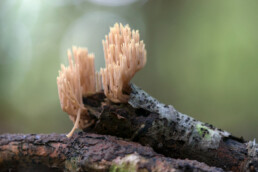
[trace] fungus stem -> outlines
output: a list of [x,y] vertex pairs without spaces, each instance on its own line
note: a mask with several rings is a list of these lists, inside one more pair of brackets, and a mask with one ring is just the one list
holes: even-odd
[[81,112],[81,108],[79,108],[77,114],[76,120],[72,129],[66,136],[69,138],[73,135],[74,132],[78,127],[80,119]]

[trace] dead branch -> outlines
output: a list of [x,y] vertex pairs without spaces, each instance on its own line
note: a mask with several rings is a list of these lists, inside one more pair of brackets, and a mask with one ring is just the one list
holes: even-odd
[[65,135],[51,134],[26,134],[8,134],[0,135],[0,171],[122,171],[158,171],[162,172],[167,171],[183,171],[187,170],[196,171],[201,171],[218,172],[223,170],[218,168],[210,167],[205,164],[190,160],[178,160],[164,157],[164,156],[156,153],[149,147],[139,145],[141,144],[125,141],[116,137],[93,134],[87,134],[83,132],[79,132],[78,134],[74,134],[72,138],[68,139]]
[[150,146],[157,152],[166,156],[176,158],[187,158],[203,162],[211,166],[221,167],[225,170],[240,171],[258,171],[258,148],[256,142],[245,142],[242,138],[238,138],[225,131],[216,128],[209,124],[203,123],[177,111],[170,105],[164,105],[160,103],[155,99],[151,97],[141,90],[133,86],[130,98],[129,103],[113,103],[107,99],[102,92],[83,99],[84,103],[91,117],[95,121],[90,128],[85,128],[83,131],[112,135],[129,139],[129,140],[141,143],[141,144]]

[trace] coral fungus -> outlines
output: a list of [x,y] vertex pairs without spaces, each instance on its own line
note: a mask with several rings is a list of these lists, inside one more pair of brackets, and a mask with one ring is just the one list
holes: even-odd
[[59,72],[59,76],[57,77],[57,81],[59,97],[62,110],[68,113],[70,117],[70,119],[74,122],[74,126],[71,132],[66,136],[70,137],[76,128],[85,128],[86,126],[91,124],[90,118],[88,116],[87,111],[83,104],[82,100],[83,96],[86,96],[95,93],[101,89],[101,84],[99,74],[95,73],[94,60],[94,54],[88,54],[88,50],[84,48],[73,47],[73,52],[74,60],[73,62],[71,50],[68,50],[69,67],[66,67],[62,64]]
[[72,58],[72,53],[68,50],[69,67],[62,65],[57,78],[57,81],[59,97],[62,110],[68,113],[70,118],[74,123],[74,127],[68,135],[69,138],[78,127],[82,129],[86,128],[92,125],[93,121],[91,120],[87,111],[83,104],[82,98],[100,91],[103,85],[104,92],[107,98],[113,102],[120,103],[124,103],[129,100],[130,90],[130,81],[137,71],[144,67],[146,62],[146,55],[145,44],[140,40],[139,31],[131,30],[128,25],[124,26],[116,23],[110,30],[109,34],[103,42],[106,67],[99,72],[101,73],[95,72],[94,61],[94,54],[88,54],[88,49],[73,47],[74,62]]
[[114,27],[110,28],[110,32],[109,35],[106,35],[106,40],[103,40],[104,53],[105,57],[106,67],[107,68],[101,69],[102,81],[105,95],[113,102],[127,102],[130,96],[126,93],[130,89],[129,84],[130,81],[137,71],[144,67],[146,62],[146,55],[145,44],[140,39],[138,30],[131,31],[129,25],[123,26],[121,23],[120,25],[116,23]]

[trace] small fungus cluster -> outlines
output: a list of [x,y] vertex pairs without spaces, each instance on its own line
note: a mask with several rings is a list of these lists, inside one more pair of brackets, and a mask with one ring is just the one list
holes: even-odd
[[76,128],[84,129],[92,125],[94,121],[91,120],[83,103],[83,98],[100,91],[103,89],[107,98],[113,102],[118,103],[124,103],[129,100],[130,88],[130,81],[137,71],[144,67],[146,62],[146,52],[144,43],[140,39],[138,30],[131,30],[128,25],[125,26],[117,24],[110,28],[110,32],[103,41],[104,53],[105,57],[106,67],[99,72],[101,73],[95,71],[94,56],[93,54],[88,54],[88,50],[84,48],[73,47],[72,49],[74,60],[73,60],[71,51],[69,49],[68,52],[69,66],[61,65],[61,69],[57,78],[57,81],[59,97],[62,110],[69,114],[70,119],[75,123],[73,128],[67,137],[71,137]]
[[84,48],[73,47],[74,62],[72,58],[72,54],[70,50],[67,51],[69,62],[68,68],[61,64],[61,69],[59,72],[59,76],[57,77],[57,81],[59,97],[62,110],[69,114],[70,119],[74,122],[74,126],[70,133],[66,136],[71,137],[76,128],[85,128],[91,124],[90,118],[88,117],[86,108],[84,106],[82,100],[83,96],[87,96],[101,90],[101,81],[98,73],[95,72],[94,61],[94,54],[88,54],[88,50]]
[[126,25],[126,26],[115,24],[113,28],[110,29],[109,35],[106,35],[106,40],[103,40],[104,53],[106,65],[107,68],[101,69],[102,81],[105,95],[113,102],[127,102],[129,98],[129,94],[125,94],[129,89],[129,83],[132,78],[135,74],[138,71],[145,66],[146,60],[146,55],[145,44],[140,39],[139,32],[134,30],[131,32],[130,26]]

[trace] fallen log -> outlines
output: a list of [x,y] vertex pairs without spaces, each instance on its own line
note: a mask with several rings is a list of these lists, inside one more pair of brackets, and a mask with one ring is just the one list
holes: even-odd
[[84,97],[83,101],[90,117],[94,121],[91,126],[84,129],[84,131],[89,132],[112,135],[125,138],[142,144],[150,146],[157,152],[166,156],[174,158],[186,158],[203,162],[211,166],[221,167],[225,170],[240,171],[258,171],[258,147],[255,141],[246,142],[243,138],[238,138],[225,131],[216,128],[209,124],[198,121],[189,116],[188,116],[177,111],[173,106],[162,104],[142,90],[134,85],[131,85],[132,89],[128,103],[114,103],[107,99],[103,93],[97,93],[91,96]]
[[69,140],[65,135],[53,134],[8,134],[0,135],[0,171],[150,171],[165,172],[184,171],[188,170],[192,171],[215,172],[219,172],[223,171],[222,169],[208,166],[206,164],[191,160],[183,160],[168,158],[154,152],[152,148],[140,145],[140,144],[123,140],[116,137],[93,134],[88,134],[84,132],[75,133]]

